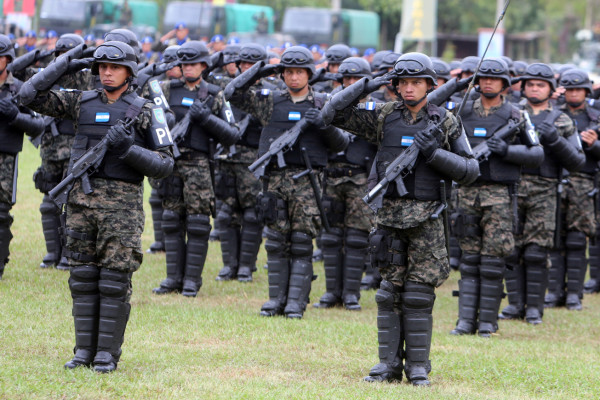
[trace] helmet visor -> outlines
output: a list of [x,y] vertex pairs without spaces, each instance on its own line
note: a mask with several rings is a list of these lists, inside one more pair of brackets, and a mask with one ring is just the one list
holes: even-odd
[[423,74],[426,70],[425,66],[419,62],[415,60],[398,60],[394,66],[394,71],[399,75],[419,75]]
[[203,56],[202,52],[196,49],[192,48],[180,48],[177,52],[177,57],[182,61],[191,61],[200,57]]
[[528,67],[526,71],[526,75],[528,75],[532,77],[538,77],[542,79],[554,79],[554,73],[551,69],[551,68],[545,65],[541,64],[535,65],[537,64],[533,64]]
[[338,73],[344,75],[353,75],[362,74],[365,72],[361,70],[361,66],[356,63],[352,62],[345,62],[341,64],[339,68]]
[[247,62],[251,62],[255,63],[264,59],[264,55],[257,51],[243,49],[239,54],[240,61],[241,60]]
[[480,67],[479,72],[486,74],[497,75],[502,74],[506,72],[505,68],[500,62],[493,60],[486,60],[484,61],[483,61]]
[[300,66],[308,64],[312,59],[310,61],[304,53],[295,51],[287,51],[282,55],[281,62],[283,64],[294,65],[298,65]]
[[126,54],[123,50],[116,46],[108,45],[103,45],[98,47],[95,51],[93,56],[96,61],[136,61],[136,56],[133,54]]

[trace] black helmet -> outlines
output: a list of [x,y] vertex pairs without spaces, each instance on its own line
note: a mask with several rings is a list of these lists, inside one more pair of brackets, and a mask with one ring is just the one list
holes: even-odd
[[389,50],[382,50],[384,51],[379,51],[374,54],[371,64],[371,67],[372,71],[378,71],[380,67],[380,65],[384,57],[392,51]]
[[223,64],[236,63],[240,62],[239,61],[239,52],[241,48],[241,46],[237,44],[229,44],[222,50],[223,58]]
[[180,46],[178,45],[172,45],[165,49],[163,53],[163,60],[166,64],[167,63],[173,62],[178,60],[177,55],[177,50],[179,50]]
[[588,73],[578,68],[572,68],[561,75],[560,81],[560,85],[566,89],[583,88],[587,90],[590,95],[592,92],[592,82],[590,81]]
[[[511,79],[509,75],[509,69],[507,64],[502,58],[498,57],[494,57],[492,58],[487,58],[482,61],[480,68],[477,75],[477,79],[482,77],[499,78],[503,80],[506,88],[511,85]],[[476,80],[475,84],[479,83]]]
[[429,79],[434,86],[437,86],[437,76],[434,70],[433,64],[430,58],[425,54],[414,52],[406,53],[399,57],[394,66],[394,77],[392,81],[393,85],[397,86],[400,77],[417,78],[421,77]]
[[343,77],[371,77],[371,69],[369,64],[364,58],[358,57],[351,57],[346,59],[340,64],[338,73],[341,77],[337,81],[342,82]]
[[550,66],[546,64],[540,63],[534,63],[529,65],[526,69],[521,81],[523,89],[527,80],[542,80],[548,82],[550,85],[553,92],[556,88],[556,81],[554,77],[554,72]]
[[510,57],[506,56],[500,56],[501,59],[507,64],[509,72],[510,74],[510,72],[513,67],[513,61]]
[[437,77],[445,79],[447,81],[451,79],[453,79],[452,78],[450,74],[451,69],[449,64],[439,59],[434,59],[432,60],[433,68],[434,70],[437,76]]
[[12,62],[15,58],[15,53],[14,48],[12,42],[8,36],[1,34],[0,35],[0,56],[6,56],[10,58],[9,62],[8,63]]
[[577,68],[577,66],[573,64],[564,64],[557,68],[557,72],[559,76],[559,80],[563,73],[564,73],[569,70],[576,68]]
[[56,43],[55,50],[55,56],[58,56],[60,52],[65,52],[83,43],[84,43],[84,39],[80,35],[69,33],[67,33],[60,36]]
[[469,72],[474,73],[477,68],[478,64],[479,64],[480,58],[476,56],[466,56],[461,62],[459,67],[462,71],[460,72]]
[[291,46],[285,50],[281,56],[280,66],[284,68],[288,67],[291,68],[301,68],[308,69],[310,77],[315,74],[315,67],[314,60],[311,52],[307,48],[299,46]]
[[180,46],[180,47],[177,51],[177,56],[181,64],[185,64],[204,63],[209,67],[211,66],[211,60],[209,54],[209,50],[203,42],[199,41],[189,41]]
[[267,61],[267,53],[264,47],[258,44],[253,43],[249,43],[242,46],[239,53],[239,62],[243,62],[254,63],[261,61]]
[[386,70],[389,68],[393,68],[397,60],[401,57],[401,53],[390,52],[384,56],[379,66],[379,70]]
[[112,41],[108,42],[105,42],[96,48],[93,55],[94,60],[91,67],[91,71],[94,76],[99,74],[98,68],[100,63],[107,63],[121,65],[128,67],[133,77],[137,77],[137,70],[138,66],[137,61],[137,57],[134,50],[126,43],[119,41]]
[[139,43],[137,36],[132,31],[122,28],[114,29],[110,31],[105,35],[104,39],[106,42],[111,41],[118,41],[123,42],[129,45],[133,49],[135,54],[137,55],[141,49]]
[[524,75],[528,65],[526,62],[517,60],[513,62],[513,65],[511,69],[510,68],[510,73],[517,77]]
[[347,45],[343,44],[335,44],[328,48],[325,53],[325,57],[329,64],[340,64],[343,60],[352,56],[351,50]]

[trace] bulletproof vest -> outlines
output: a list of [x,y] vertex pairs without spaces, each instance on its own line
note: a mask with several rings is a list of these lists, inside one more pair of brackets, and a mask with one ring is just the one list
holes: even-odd
[[[184,86],[184,82],[177,80],[172,80],[170,90],[169,104],[171,108],[175,113],[177,122],[181,120],[189,110],[195,99],[205,100],[209,98],[207,106],[212,107],[213,96],[217,94],[220,90],[218,86],[202,81],[199,90],[195,92],[187,90]],[[210,140],[211,136],[200,124],[192,122],[187,133],[184,138],[180,146],[188,148],[208,154],[210,147]]]
[[[287,130],[293,127],[304,115],[307,110],[314,107],[321,108],[324,103],[325,95],[315,93],[315,102],[314,104],[306,100],[296,103],[294,103],[280,91],[273,92],[273,111],[269,122],[263,129],[260,137],[259,150],[259,157],[267,152],[272,141],[279,137]],[[325,143],[322,139],[322,133],[310,125],[300,136],[290,151],[284,153],[284,159],[286,164],[294,166],[305,166],[301,149],[304,146],[307,150],[312,167],[325,167],[327,163],[327,147]]]
[[[376,157],[376,167],[379,182],[385,175],[385,171],[388,165],[413,143],[414,136],[420,131],[426,129],[428,120],[424,118],[412,126],[404,120],[400,111],[395,110],[385,117],[382,130],[383,136]],[[427,165],[423,156],[419,153],[413,171],[404,178],[404,185],[409,193],[402,198],[431,201],[440,199],[440,180],[445,180],[446,186],[446,193],[450,194],[451,181],[436,170]],[[427,104],[427,112],[431,120],[439,121],[445,111],[432,104]],[[396,184],[392,182],[388,187],[385,197],[397,198]]]
[[[134,92],[123,96],[113,104],[102,103],[100,92],[95,90],[83,92],[80,105],[80,112],[78,120],[78,130],[72,146],[70,164],[78,160],[86,151],[94,146],[104,138],[111,127],[116,125],[118,121],[125,121],[127,112],[133,103],[140,108],[149,100],[138,97]],[[115,155],[109,149],[94,176],[106,179],[114,179],[134,183],[141,183],[145,176]],[[134,144],[145,148],[145,140],[136,132],[134,138]]]
[[[544,177],[557,179],[562,168],[559,161],[547,146],[543,146],[545,155],[543,163],[538,168],[523,168],[522,173],[537,175]],[[543,111],[536,115],[530,114],[531,121],[534,127],[545,121],[553,125],[562,112],[556,108],[553,109]]]
[[[591,125],[596,125],[597,128],[598,120],[600,117],[600,111],[586,105],[585,110],[587,111],[573,116],[568,110],[564,112],[573,120],[576,125],[578,132],[586,131]],[[598,161],[586,151],[588,147],[587,143],[582,142],[582,146],[586,157],[586,161],[583,167],[578,171],[589,174],[595,174],[598,170]]]
[[[66,135],[73,136],[76,134],[74,126],[72,120],[68,120],[55,118],[52,118],[50,123],[45,127],[45,131],[52,133],[51,125],[54,124],[58,133]],[[54,90],[65,90],[56,85],[51,88]]]
[[[16,154],[22,150],[23,142],[23,130],[17,128],[12,126],[3,119],[0,119],[0,153]],[[22,84],[22,82],[15,79],[15,83],[9,86],[7,90],[0,90],[0,99],[9,99],[15,96]]]
[[[509,102],[505,102],[497,111],[486,117],[482,117],[473,111],[474,101],[468,101],[465,105],[461,114],[461,119],[467,136],[472,148],[487,140],[498,130],[502,128],[508,124],[509,120],[520,120],[520,115],[519,110]],[[489,182],[512,183],[519,181],[521,169],[519,165],[503,161],[502,157],[492,153],[487,160],[482,161],[479,165],[480,171],[480,175],[476,182]]]
[[329,160],[331,162],[340,162],[353,164],[365,168],[365,170],[369,170],[376,154],[377,150],[377,146],[357,136],[352,136],[350,143],[344,151],[330,155]]
[[[250,115],[248,124],[246,130],[243,132],[242,137],[236,144],[239,144],[248,147],[254,148],[258,148],[260,139],[260,135],[262,130],[262,125],[257,119]],[[249,115],[235,106],[231,105],[231,107],[236,123],[241,121]]]

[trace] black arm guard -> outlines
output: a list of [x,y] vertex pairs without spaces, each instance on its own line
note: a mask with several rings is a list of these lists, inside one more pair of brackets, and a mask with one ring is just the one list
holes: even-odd
[[228,83],[223,92],[225,99],[229,100],[235,91],[240,90],[244,90],[250,87],[259,77],[261,68],[265,65],[263,61],[259,61],[247,70]]
[[119,157],[122,159],[128,164],[144,175],[151,178],[160,179],[167,177],[172,173],[174,162],[173,157],[162,157],[161,154],[157,153],[136,145],[132,145],[123,156]]
[[592,145],[587,147],[584,151],[596,160],[600,160],[600,141],[596,140]]
[[14,74],[16,72],[22,71],[34,63],[38,58],[40,50],[34,50],[23,55],[17,58],[12,62],[8,66],[6,70]]
[[212,114],[210,116],[200,123],[206,128],[218,142],[226,146],[234,144],[242,137],[242,133],[237,126],[231,125],[227,122]]
[[364,92],[367,84],[367,78],[363,78],[337,93],[324,105],[321,111],[323,120],[326,125],[330,124],[334,117],[336,112],[343,110],[351,105],[360,99]]
[[471,77],[458,81],[457,78],[453,78],[427,95],[428,102],[429,102],[438,106],[442,106],[455,92],[458,92],[464,89],[468,86],[472,79]]
[[176,119],[174,112],[172,110],[168,110],[165,114],[167,125],[169,128],[171,130],[176,123],[177,122]]
[[[575,172],[582,168],[585,163],[585,155],[578,144],[578,138],[576,133],[567,138],[561,137],[556,141],[546,145],[557,158],[564,168],[571,172]],[[570,138],[575,137],[574,140]]]
[[521,165],[527,168],[535,168],[541,165],[544,160],[544,154],[543,147],[538,145],[537,146],[515,145],[509,145],[506,154],[503,158],[503,160],[514,164]]
[[438,148],[426,163],[440,172],[449,177],[454,181],[460,184],[467,185],[473,183],[479,175],[479,164],[476,159],[466,157]]
[[142,88],[151,78],[162,74],[178,65],[179,65],[179,61],[171,63],[166,63],[152,64],[145,67],[137,72],[137,81],[138,87]]
[[334,153],[337,153],[346,149],[350,141],[350,134],[340,129],[336,128],[332,126],[327,126],[321,130],[325,142],[330,151]]
[[38,136],[43,133],[45,128],[44,120],[40,115],[35,116],[28,113],[19,112],[14,120],[9,124],[25,132],[29,136],[34,138]]

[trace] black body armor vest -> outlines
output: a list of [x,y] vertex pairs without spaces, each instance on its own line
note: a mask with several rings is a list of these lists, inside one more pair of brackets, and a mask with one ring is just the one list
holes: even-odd
[[[262,130],[262,125],[257,119],[250,115],[247,127],[243,133],[241,139],[236,143],[244,146],[256,149],[259,147],[260,137]],[[236,122],[240,122],[249,115],[231,104],[231,108]]]
[[[283,133],[294,126],[303,116],[308,109],[316,107],[320,109],[324,103],[325,94],[315,93],[315,104],[306,100],[298,103],[294,103],[287,97],[278,91],[273,93],[273,111],[269,123],[263,128],[260,139],[259,148],[259,156],[265,154],[269,148],[271,142],[277,138]],[[312,167],[326,167],[328,155],[326,145],[321,136],[323,134],[317,129],[313,129],[310,125],[308,129],[301,134],[292,149],[284,154],[285,163],[292,166],[305,166],[301,149],[304,146],[307,150]]]
[[363,168],[367,171],[371,168],[372,163],[375,157],[377,150],[377,146],[357,136],[353,136],[345,151],[330,155],[329,160],[331,162],[337,162],[353,164]]
[[[383,129],[383,138],[376,157],[376,168],[379,182],[384,177],[387,166],[409,146],[413,143],[414,135],[427,127],[427,120],[423,119],[412,126],[404,121],[400,111],[396,110],[385,118]],[[451,187],[451,180],[441,174],[436,170],[428,166],[423,156],[419,153],[412,173],[404,177],[404,185],[409,193],[403,198],[429,201],[440,200],[440,180],[445,180],[447,197],[449,196]],[[432,104],[427,104],[427,114],[436,122],[440,120],[445,111]],[[385,197],[398,198],[394,182],[388,186]]]
[[[0,152],[14,155],[20,152],[23,146],[23,138],[24,134],[23,131],[15,127],[10,126],[8,122],[2,121],[0,124]],[[15,83],[9,86],[8,90],[4,90],[0,91],[0,99],[10,99],[15,96],[18,92],[22,84],[23,83],[15,78]]]
[[[544,161],[538,168],[523,168],[522,172],[527,174],[538,175],[543,177],[557,179],[559,176],[562,168],[559,161],[546,145],[544,148]],[[553,125],[562,112],[556,108],[552,110],[546,110],[536,115],[530,115],[531,120],[534,127],[545,121]]]
[[[89,149],[102,140],[112,126],[116,125],[118,120],[125,121],[127,111],[133,103],[140,109],[148,100],[139,97],[134,93],[127,94],[112,104],[102,103],[99,90],[82,92],[81,107],[78,122],[78,131],[75,137],[71,153],[70,165],[77,160]],[[120,159],[109,150],[106,154],[100,166],[94,176],[106,179],[114,179],[134,183],[141,183],[145,176]],[[134,144],[146,148],[145,140],[135,132]]]
[[[580,132],[587,130],[592,125],[596,125],[596,129],[598,126],[598,121],[600,117],[600,111],[588,105],[585,108],[586,112],[573,115],[567,111],[566,113],[575,123],[577,127],[577,131]],[[586,161],[583,167],[578,171],[589,174],[595,174],[598,170],[598,161],[587,152],[588,146],[586,142],[582,142],[582,146],[586,157]]]
[[[490,138],[495,132],[508,124],[509,120],[520,120],[520,115],[519,110],[509,102],[505,102],[497,111],[486,117],[482,117],[473,111],[474,101],[468,101],[465,105],[461,114],[461,117],[466,134],[472,147],[476,146]],[[501,157],[493,153],[487,159],[479,164],[480,175],[475,182],[496,182],[509,184],[517,182],[520,177],[521,166],[515,164],[503,161]]]

